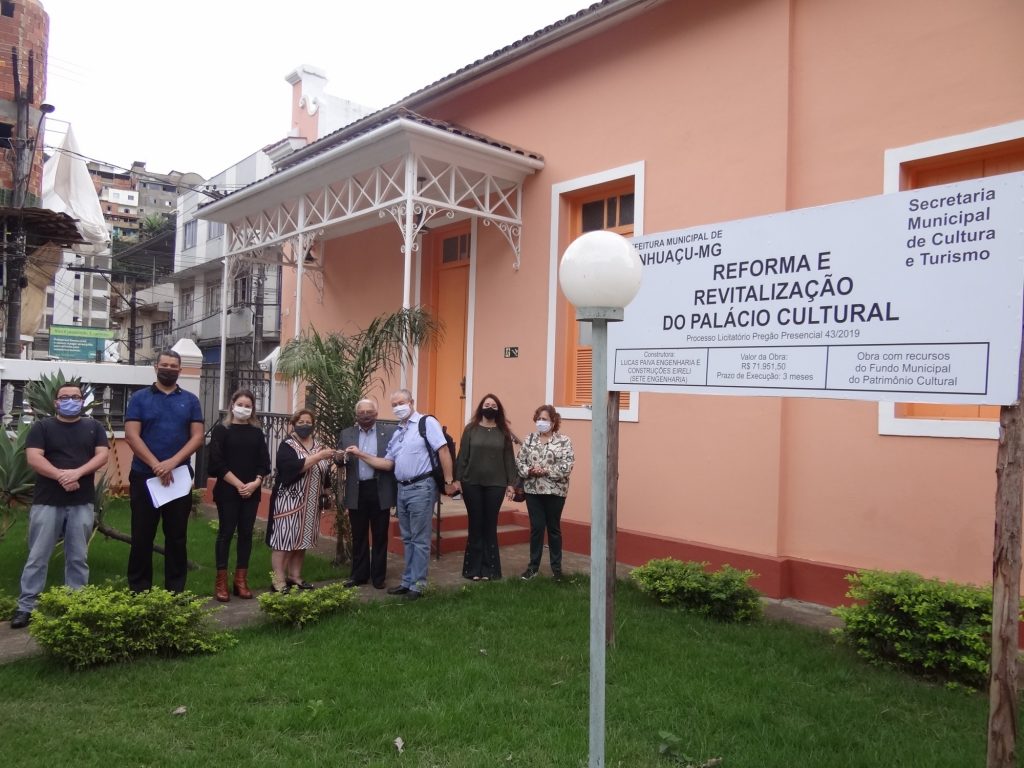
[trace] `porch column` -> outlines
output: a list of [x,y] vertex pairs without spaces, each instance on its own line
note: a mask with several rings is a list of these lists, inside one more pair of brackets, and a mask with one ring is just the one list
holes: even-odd
[[[301,332],[301,306],[305,255],[303,245],[304,238],[300,235],[292,239],[292,246],[295,251],[296,269],[296,289],[295,314],[293,338],[298,338]],[[294,379],[292,383],[292,391],[291,404],[293,413],[297,408],[298,379]]]
[[[412,271],[412,257],[414,238],[414,199],[412,193],[416,183],[415,161],[410,154],[406,158],[405,187],[404,224],[402,228],[404,261],[403,286],[403,310],[411,309]],[[400,387],[409,388],[408,360],[403,360],[401,370]]]
[[228,284],[230,277],[230,265],[231,257],[224,257],[223,262],[223,269],[220,316],[220,352],[219,375],[219,394],[217,408],[219,409],[225,405],[225,364],[226,356],[227,308]]

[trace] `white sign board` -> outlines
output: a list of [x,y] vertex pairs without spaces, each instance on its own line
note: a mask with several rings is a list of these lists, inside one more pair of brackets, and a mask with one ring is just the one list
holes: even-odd
[[625,322],[609,324],[609,378],[611,390],[785,396],[942,403],[1010,404],[1016,399],[1022,324],[1022,290],[1024,286],[1024,173],[1013,174],[635,238],[634,243],[644,265],[641,291],[625,311]]

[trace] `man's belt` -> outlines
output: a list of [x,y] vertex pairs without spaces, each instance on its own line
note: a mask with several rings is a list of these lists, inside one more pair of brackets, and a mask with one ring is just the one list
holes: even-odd
[[430,477],[431,477],[432,473],[433,472],[429,471],[407,480],[399,480],[398,483],[403,486],[407,486],[421,481]]

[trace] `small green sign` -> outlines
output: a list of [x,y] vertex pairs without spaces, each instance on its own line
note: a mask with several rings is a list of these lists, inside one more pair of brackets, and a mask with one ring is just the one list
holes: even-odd
[[63,360],[95,361],[98,353],[102,354],[107,340],[113,339],[114,335],[113,331],[108,329],[61,325],[55,325],[50,328],[49,343],[49,356]]

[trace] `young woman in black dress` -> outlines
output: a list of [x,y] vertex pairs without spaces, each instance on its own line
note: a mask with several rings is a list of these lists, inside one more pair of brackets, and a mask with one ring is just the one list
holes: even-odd
[[215,598],[223,603],[230,599],[227,573],[230,545],[236,530],[238,538],[233,590],[235,595],[247,600],[253,597],[247,582],[247,573],[252,546],[252,535],[262,492],[262,480],[271,472],[267,443],[259,421],[255,415],[255,397],[250,390],[240,390],[232,394],[228,416],[212,430],[208,466],[209,476],[218,478],[212,493],[218,512],[219,527],[215,545],[216,575]]

